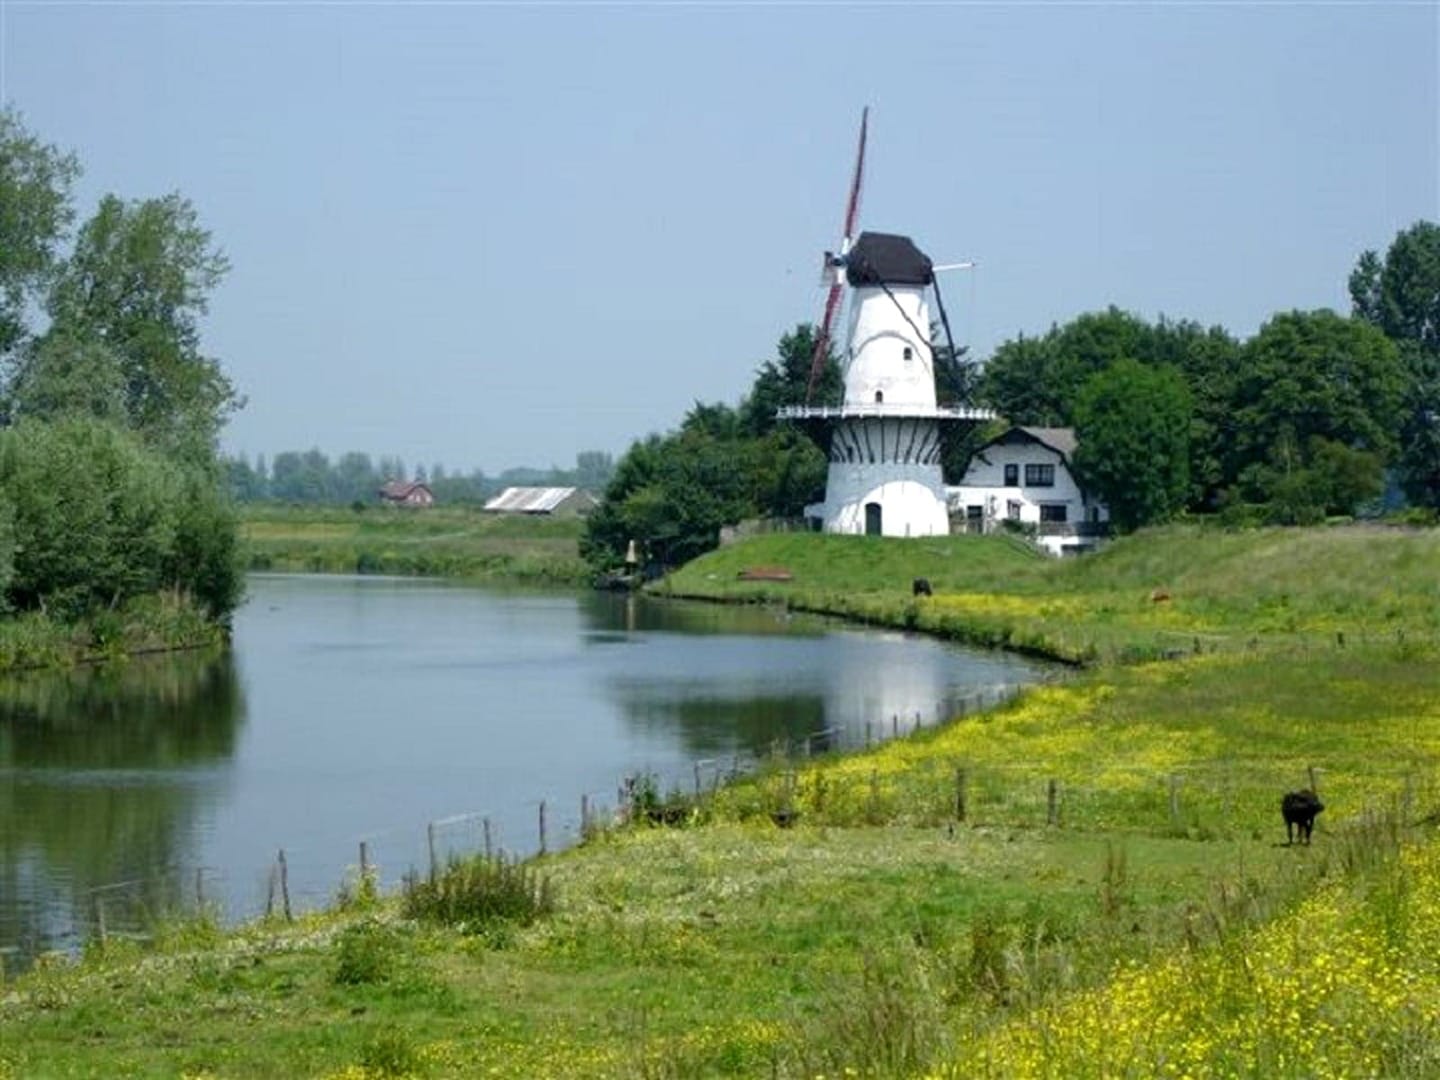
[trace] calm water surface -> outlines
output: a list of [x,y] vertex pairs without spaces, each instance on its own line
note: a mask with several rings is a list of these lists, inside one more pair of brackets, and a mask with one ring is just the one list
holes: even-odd
[[236,621],[234,649],[228,657],[174,656],[132,662],[111,670],[0,681],[0,953],[12,966],[41,948],[74,946],[103,913],[112,932],[199,894],[234,918],[263,911],[277,849],[286,851],[292,897],[299,907],[331,900],[365,840],[387,883],[426,859],[426,823],[448,818],[435,831],[440,852],[477,847],[484,814],[499,845],[522,854],[537,846],[539,801],[545,800],[551,845],[575,835],[581,795],[611,807],[622,776],[646,770],[688,788],[741,760],[810,738],[817,748],[862,744],[867,733],[949,716],[963,699],[1035,681],[1044,669],[1015,657],[966,651],[923,638],[854,629],[764,609],[653,601],[625,595],[508,593],[409,579],[256,576]]

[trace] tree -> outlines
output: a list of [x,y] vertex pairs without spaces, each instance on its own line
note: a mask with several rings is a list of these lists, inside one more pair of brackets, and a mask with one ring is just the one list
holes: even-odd
[[[779,339],[775,358],[764,361],[757,369],[755,380],[740,406],[741,422],[747,433],[758,438],[777,427],[776,414],[780,407],[806,405],[817,330],[811,323],[800,324]],[[814,392],[808,403],[819,406],[838,405],[843,397],[843,374],[832,352],[828,351]]]
[[1207,329],[1192,320],[1170,321],[1162,316],[1154,326],[1148,363],[1172,366],[1184,376],[1192,401],[1189,468],[1190,489],[1187,501],[1191,510],[1214,511],[1221,503],[1226,486],[1225,455],[1235,438],[1233,409],[1234,387],[1240,365],[1241,343],[1219,325]]
[[1060,426],[1068,421],[1069,404],[1061,399],[1055,374],[1056,362],[1051,340],[1056,331],[1052,328],[1051,334],[1045,338],[1027,338],[1023,334],[998,346],[982,372],[978,392],[981,401],[1014,424],[1048,426]]
[[124,405],[131,426],[156,443],[203,458],[213,453],[214,440],[227,414],[239,405],[238,396],[216,360],[200,353],[198,319],[207,311],[209,295],[228,269],[228,260],[212,246],[210,234],[200,226],[194,207],[177,193],[163,198],[128,202],[107,194],[92,218],[81,227],[73,253],[57,277],[47,302],[53,333],[78,341],[102,344],[117,357],[124,383]]
[[122,425],[127,422],[124,379],[118,358],[102,341],[76,339],[65,332],[53,332],[32,345],[15,369],[9,390],[9,407],[12,418],[48,420],[68,416],[87,416]]
[[1399,346],[1408,376],[1399,441],[1398,474],[1408,496],[1419,505],[1440,509],[1440,224],[1422,221],[1398,233],[1382,261],[1374,251],[1363,252],[1349,280],[1354,316],[1378,328]]
[[1315,466],[1318,451],[1330,444],[1367,454],[1378,468],[1395,454],[1407,376],[1396,346],[1369,323],[1324,310],[1276,315],[1244,346],[1241,369],[1235,381],[1231,406],[1235,416],[1235,433],[1226,471],[1247,499],[1269,501],[1276,495],[1280,479]]
[[1075,407],[1077,446],[1075,465],[1081,485],[1107,503],[1113,523],[1124,531],[1167,520],[1184,507],[1188,491],[1189,438],[1192,416],[1189,390],[1179,372],[1169,367],[1152,368],[1130,359],[1120,359],[1090,377],[1080,391]]
[[602,491],[608,482],[614,470],[614,461],[611,454],[601,451],[584,451],[577,454],[575,474],[575,485],[584,489],[595,492]]
[[175,538],[180,484],[176,468],[143,447],[131,433],[89,417],[68,417],[52,423],[24,422],[0,433],[0,484],[13,508],[15,554],[10,599],[20,609],[40,608],[70,619],[96,608],[117,606],[128,598],[157,589],[167,582],[166,572]]
[[73,217],[69,191],[80,170],[75,158],[39,141],[25,129],[16,111],[8,108],[0,110],[0,359],[9,354],[26,339],[26,306],[42,294],[55,265],[57,244],[65,237]]

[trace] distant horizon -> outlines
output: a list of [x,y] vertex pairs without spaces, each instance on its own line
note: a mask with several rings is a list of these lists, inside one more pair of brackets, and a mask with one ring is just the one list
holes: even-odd
[[1328,308],[1347,315],[1346,280],[1362,250],[1383,251],[1402,228],[1440,216],[1440,5],[860,5],[822,13],[807,6],[492,6],[0,3],[0,97],[40,139],[75,153],[86,171],[74,191],[79,225],[107,191],[131,200],[180,191],[233,263],[202,325],[202,342],[249,400],[221,436],[227,455],[356,450],[488,474],[597,450],[620,457],[634,440],[674,428],[694,401],[736,404],[783,333],[820,316],[819,258],[836,245],[862,106],[873,109],[860,228],[907,233],[939,263],[975,259],[979,268],[943,282],[957,340],[983,360],[1002,342],[1112,305],[1145,318],[1189,319],[1246,338],[1276,312]]

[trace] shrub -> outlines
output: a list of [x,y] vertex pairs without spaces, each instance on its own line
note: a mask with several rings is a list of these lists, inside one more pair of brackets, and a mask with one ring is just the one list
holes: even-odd
[[502,924],[527,925],[554,911],[555,903],[550,882],[524,863],[506,858],[481,856],[465,860],[453,858],[442,873],[423,879],[413,871],[404,879],[402,905],[405,917],[452,926],[468,932],[485,932]]
[[422,1065],[421,1056],[408,1035],[398,1027],[388,1025],[378,1029],[367,1039],[362,1054],[362,1063],[366,1070],[382,1076],[408,1076],[417,1073]]
[[400,938],[396,929],[372,919],[366,919],[347,928],[337,938],[335,952],[335,965],[331,973],[332,982],[342,985],[373,985],[387,982],[395,977],[400,956]]

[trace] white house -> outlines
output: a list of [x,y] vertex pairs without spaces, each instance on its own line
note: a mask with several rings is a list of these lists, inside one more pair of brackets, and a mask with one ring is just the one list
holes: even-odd
[[1066,555],[1094,549],[1108,531],[1109,511],[1104,504],[1086,494],[1074,479],[1071,462],[1077,444],[1074,429],[1014,426],[981,448],[972,458],[960,484],[947,489],[951,518],[965,531],[988,532],[1004,527],[1006,521],[1033,527],[1037,542],[1054,555]]

